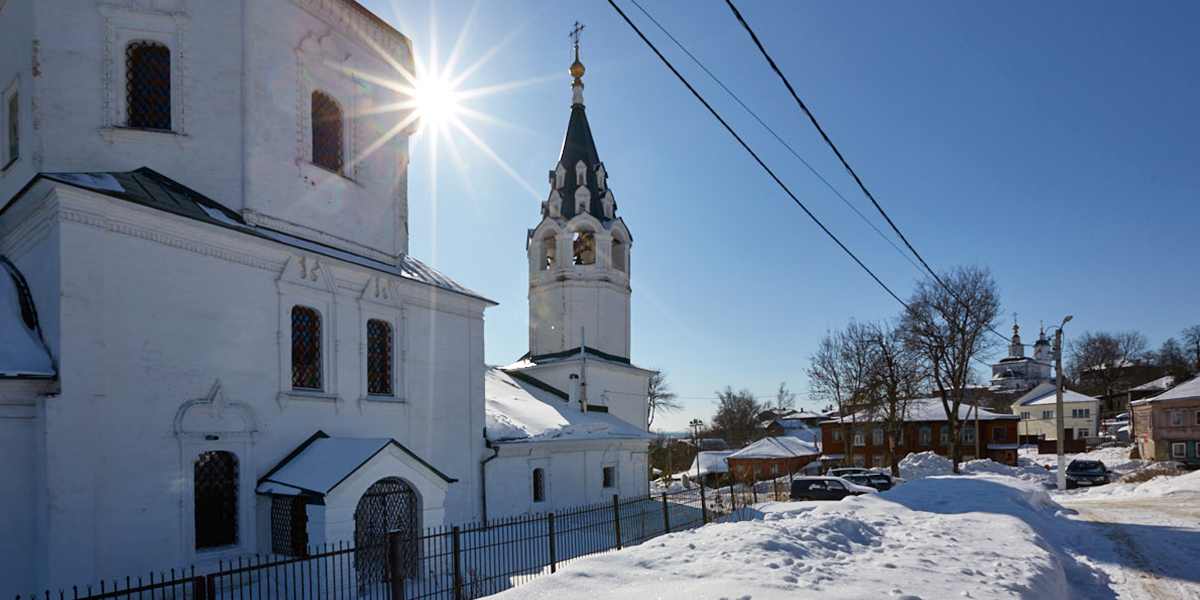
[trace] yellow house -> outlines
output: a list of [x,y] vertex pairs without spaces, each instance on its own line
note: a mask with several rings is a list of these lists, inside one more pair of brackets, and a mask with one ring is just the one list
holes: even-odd
[[[1020,436],[1039,436],[1043,439],[1057,440],[1056,388],[1054,383],[1042,383],[1014,402],[1012,406],[1013,413],[1022,417],[1017,430]],[[1067,439],[1080,439],[1098,435],[1100,400],[1074,391],[1064,389],[1063,398],[1064,427],[1067,431]]]

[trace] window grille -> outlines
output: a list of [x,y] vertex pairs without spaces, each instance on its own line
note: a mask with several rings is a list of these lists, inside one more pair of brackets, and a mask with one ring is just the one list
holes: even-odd
[[380,320],[369,320],[367,324],[368,356],[368,393],[378,395],[392,395],[392,334],[390,325]]
[[238,467],[236,455],[221,450],[201,453],[194,462],[194,521],[196,550],[232,545],[238,543]]
[[545,488],[545,476],[544,469],[540,468],[536,468],[533,472],[533,502],[544,502],[546,497]]
[[[354,513],[355,532],[354,537],[356,552],[353,557],[357,575],[359,595],[365,597],[372,584],[388,581],[394,576],[409,578],[417,575],[418,547],[414,540],[419,534],[418,526],[419,500],[411,485],[398,478],[390,477],[378,481],[370,486],[360,499]],[[388,559],[388,536],[391,531],[399,531],[402,541],[403,555],[398,563],[393,564],[399,569],[394,574]]]
[[171,130],[171,90],[170,51],[164,44],[148,41],[138,41],[129,44],[126,49],[126,107],[127,111],[126,126],[133,128],[164,130]]
[[300,498],[293,496],[273,496],[271,506],[271,528],[272,552],[283,555],[299,557],[307,556],[308,552],[307,515],[307,506]]
[[343,119],[342,110],[331,96],[319,91],[313,91],[311,99],[312,142],[312,162],[316,165],[340,174],[343,168]]
[[318,390],[323,389],[321,362],[321,326],[320,315],[315,309],[296,305],[292,310],[292,388]]
[[615,480],[616,478],[615,467],[604,467],[602,471],[602,487],[607,488],[615,487]]

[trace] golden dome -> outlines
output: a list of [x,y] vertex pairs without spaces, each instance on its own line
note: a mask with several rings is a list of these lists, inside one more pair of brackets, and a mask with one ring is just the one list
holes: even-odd
[[569,72],[575,79],[577,83],[585,72],[585,66],[579,61],[578,54],[578,45],[575,48],[575,60],[570,67]]

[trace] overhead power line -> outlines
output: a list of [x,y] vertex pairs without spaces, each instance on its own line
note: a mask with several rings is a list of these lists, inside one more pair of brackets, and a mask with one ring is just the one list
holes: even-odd
[[870,220],[836,188],[807,161],[770,126],[750,108],[708,68],[680,42],[636,0],[630,1],[665,35],[701,69],[781,144],[849,208],[905,259],[920,271],[920,266],[889,237]]
[[[961,304],[965,304],[943,281],[916,250],[867,188],[860,178],[829,137],[806,105],[800,98],[792,85],[766,50],[754,31],[731,0],[724,0],[744,28],[771,68],[781,80],[793,98],[809,119],[826,143],[834,153],[862,191],[901,240],[938,284],[949,293]],[[989,325],[988,330],[1007,341],[1007,337]]]
[[667,67],[689,90],[768,174],[783,191],[800,207],[811,220],[868,274],[871,278],[899,303],[907,308],[907,304],[894,292],[817,218],[779,178],[736,132],[698,92],[616,4],[613,0],[607,1],[643,41],[660,59]]

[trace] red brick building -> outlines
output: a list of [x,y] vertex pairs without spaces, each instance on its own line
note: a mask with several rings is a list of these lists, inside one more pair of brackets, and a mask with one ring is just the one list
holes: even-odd
[[790,436],[764,438],[730,455],[726,459],[731,473],[739,478],[760,479],[769,479],[800,471],[803,467],[817,459],[820,454],[815,444]]
[[[886,441],[883,424],[863,414],[822,422],[822,457],[826,465],[841,462],[847,466],[886,467]],[[960,406],[959,419],[964,423],[960,443],[963,459],[987,458],[1000,463],[1015,466],[1017,462],[1019,416],[995,413],[982,408],[978,409],[979,432],[975,428],[975,406]],[[902,435],[897,445],[897,454],[901,458],[911,453],[930,451],[949,457],[949,428],[944,409],[939,398],[916,399],[910,404]],[[976,436],[978,432],[980,453],[976,457]],[[848,441],[853,452],[846,452]]]

